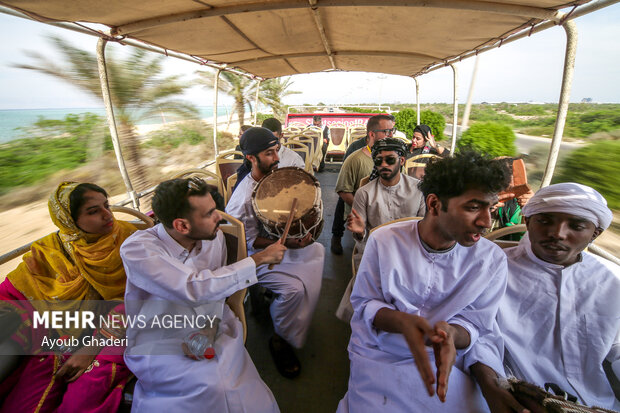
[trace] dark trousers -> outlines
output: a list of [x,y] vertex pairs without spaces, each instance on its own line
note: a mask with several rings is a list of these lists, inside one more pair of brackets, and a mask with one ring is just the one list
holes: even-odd
[[339,196],[334,214],[333,222],[332,227],[332,232],[333,236],[337,237],[341,237],[344,235],[345,225],[344,214],[345,204],[342,198]]

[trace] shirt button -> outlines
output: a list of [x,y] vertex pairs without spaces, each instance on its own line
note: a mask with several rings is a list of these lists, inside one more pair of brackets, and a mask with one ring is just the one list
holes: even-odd
[[250,282],[250,280],[246,280],[246,284],[249,284]]

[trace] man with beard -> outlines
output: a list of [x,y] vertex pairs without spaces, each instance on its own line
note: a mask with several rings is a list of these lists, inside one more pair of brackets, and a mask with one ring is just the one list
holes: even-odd
[[[355,194],[351,213],[347,219],[347,229],[351,231],[356,242],[357,252],[354,257],[355,265],[359,266],[369,232],[375,227],[393,220],[406,217],[419,217],[424,216],[425,212],[424,196],[418,188],[419,180],[402,173],[401,169],[404,165],[407,148],[402,140],[389,137],[376,142],[372,148],[372,157],[379,176],[365,185],[359,188]],[[350,302],[350,294],[355,278],[352,278],[337,311],[336,315],[344,321],[350,321],[353,311]]]
[[[506,257],[497,245],[480,237],[491,224],[491,209],[497,201],[499,192],[509,185],[509,171],[499,162],[472,152],[430,162],[420,188],[425,197],[426,213],[422,221],[409,221],[392,224],[376,230],[369,237],[351,297],[354,313],[351,322],[352,333],[348,349],[351,363],[348,392],[339,404],[338,412],[474,412],[486,410],[485,402],[474,382],[462,369],[462,357],[478,338],[489,333],[506,281]],[[436,391],[438,398],[432,397]]]
[[343,164],[339,173],[335,189],[343,203],[344,209],[340,209],[340,205],[336,205],[336,210],[334,216],[334,224],[332,228],[333,236],[331,242],[331,249],[334,254],[341,255],[343,252],[341,241],[344,229],[340,227],[342,222],[351,211],[355,193],[359,187],[360,181],[367,176],[371,175],[374,166],[371,154],[371,147],[378,141],[387,137],[392,137],[395,131],[395,126],[394,117],[390,115],[377,115],[370,117],[367,123],[367,136],[364,146],[354,152],[344,160]]
[[[278,407],[272,394],[260,377],[244,346],[242,324],[225,302],[228,296],[257,282],[257,266],[281,262],[286,246],[275,245],[231,265],[226,265],[227,252],[223,233],[217,229],[222,216],[217,212],[212,195],[217,190],[198,178],[166,180],[156,188],[152,206],[160,224],[146,230],[136,232],[124,242],[120,250],[127,276],[125,299],[126,315],[137,322],[127,325],[128,347],[124,357],[127,365],[138,379],[135,389],[132,411],[142,412],[187,410],[194,411],[241,412],[245,411],[278,412]],[[190,349],[185,341],[191,336],[209,337],[215,356],[206,361]],[[175,326],[165,325],[166,317],[175,319]],[[176,323],[180,316],[184,322]]]
[[[321,287],[324,257],[324,247],[316,242],[309,233],[304,239],[288,238],[284,243],[289,250],[284,254],[283,261],[271,270],[264,266],[257,272],[259,284],[272,291],[276,296],[270,307],[270,311],[274,325],[274,334],[269,341],[269,347],[279,372],[287,378],[293,378],[300,374],[301,367],[292,347],[301,348],[305,342]],[[251,164],[251,172],[239,183],[226,208],[227,213],[243,221],[245,227],[248,252],[257,252],[279,241],[268,236],[252,209],[252,193],[258,182],[267,174],[278,167],[279,159],[277,149],[278,141],[271,131],[265,128],[254,127],[245,132],[241,139],[246,143],[243,147],[243,152],[246,158]]]
[[502,299],[497,313],[495,334],[478,341],[467,358],[472,372],[478,381],[490,407],[493,412],[521,412],[524,408],[504,389],[498,386],[497,378],[505,373],[542,387],[551,382],[586,405],[620,410],[620,403],[615,396],[603,366],[606,361],[616,377],[620,376],[620,267],[583,250],[612,223],[612,214],[604,197],[592,188],[575,183],[560,183],[540,189],[523,208],[523,214],[526,218],[527,232],[516,247],[505,250],[508,260],[508,277],[506,293]]

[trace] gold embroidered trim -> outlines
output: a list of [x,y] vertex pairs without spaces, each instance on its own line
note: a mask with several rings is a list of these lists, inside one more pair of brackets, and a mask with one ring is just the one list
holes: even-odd
[[57,372],[59,365],[59,356],[54,355],[54,365],[51,380],[41,398],[34,412],[34,413],[38,413],[39,412],[53,385],[55,381],[55,373]]

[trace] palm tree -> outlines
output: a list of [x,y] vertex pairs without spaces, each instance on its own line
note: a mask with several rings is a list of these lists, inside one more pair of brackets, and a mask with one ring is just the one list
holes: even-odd
[[[147,181],[141,164],[138,137],[134,129],[135,124],[142,119],[158,115],[164,112],[192,118],[197,117],[198,111],[193,105],[173,98],[191,85],[182,84],[177,76],[161,77],[163,56],[149,54],[144,50],[135,48],[127,58],[123,59],[116,58],[113,54],[108,54],[107,63],[110,92],[118,125],[119,138],[127,154],[128,168],[136,189],[140,190],[146,187]],[[101,98],[102,94],[97,64],[96,55],[78,48],[57,36],[47,37],[61,57],[60,61],[65,63],[58,64],[56,58],[51,58],[34,51],[25,51],[25,54],[35,61],[33,64],[16,64],[14,67],[38,71],[66,81],[91,95]]]
[[[234,98],[235,103],[233,112],[237,114],[240,125],[244,125],[245,115],[245,107],[252,101],[256,86],[256,82],[246,77],[232,72],[222,71],[220,77],[218,84],[218,90]],[[199,76],[197,82],[213,90],[215,80],[215,73],[211,71],[198,71],[195,73]]]
[[286,107],[282,102],[283,98],[290,95],[303,93],[299,91],[293,91],[287,90],[293,83],[290,77],[282,78],[269,79],[261,83],[260,89],[259,100],[262,103],[268,106],[273,110],[275,117],[282,119],[286,116]]

